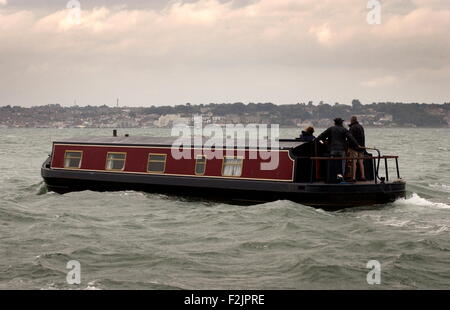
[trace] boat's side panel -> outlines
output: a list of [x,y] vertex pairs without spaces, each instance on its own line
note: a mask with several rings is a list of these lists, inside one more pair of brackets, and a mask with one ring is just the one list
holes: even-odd
[[[148,174],[147,167],[149,154],[166,154],[167,158],[164,175],[194,176],[201,177],[213,177],[222,178],[223,158],[208,158],[204,175],[197,176],[195,173],[196,155],[201,154],[199,149],[189,149],[187,158],[175,159],[172,155],[172,149],[164,147],[113,146],[70,144],[54,144],[53,149],[51,167],[53,169],[64,169],[64,156],[66,151],[82,151],[83,153],[80,169],[79,170],[104,172],[106,169],[106,158],[108,152],[126,153],[126,159],[124,171],[115,171],[110,173],[127,173]],[[224,154],[224,156],[230,156],[244,157],[240,179],[268,180],[281,181],[293,181],[294,175],[294,161],[289,155],[289,151],[285,150],[280,150],[272,151],[272,158],[266,159],[268,157],[261,158],[261,153],[253,150],[235,150],[230,154]],[[263,170],[261,164],[272,162],[275,164],[273,170]]]

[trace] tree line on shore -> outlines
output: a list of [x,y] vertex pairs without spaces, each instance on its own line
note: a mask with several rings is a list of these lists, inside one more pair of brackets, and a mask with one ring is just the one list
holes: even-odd
[[261,116],[266,122],[275,123],[286,126],[293,126],[300,122],[330,119],[337,117],[348,119],[353,115],[359,115],[375,124],[379,124],[380,119],[385,121],[387,125],[392,124],[396,126],[423,127],[448,127],[450,123],[450,103],[438,104],[428,104],[393,102],[381,102],[369,104],[363,104],[355,98],[350,105],[336,103],[330,104],[321,102],[315,105],[314,102],[277,105],[270,102],[264,103],[251,103],[245,104],[241,102],[231,103],[187,104],[171,106],[129,107],[89,106],[74,106],[66,107],[56,104],[28,108],[16,106],[6,106],[0,107],[0,125],[15,119],[31,117],[35,119],[50,120],[63,120],[70,117],[91,118],[110,115],[116,115],[125,113],[131,118],[146,115],[161,115],[174,114],[185,115],[206,114],[224,118],[231,115]]

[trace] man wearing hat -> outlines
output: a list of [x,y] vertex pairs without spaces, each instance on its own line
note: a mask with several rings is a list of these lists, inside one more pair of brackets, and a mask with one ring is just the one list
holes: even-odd
[[[330,127],[318,136],[317,139],[319,141],[328,140],[329,144],[329,148],[331,157],[346,157],[347,140],[351,142],[358,148],[360,147],[358,143],[349,131],[343,126],[343,122],[344,122],[342,118],[334,118],[334,126]],[[341,176],[337,176],[343,179],[343,176],[345,173],[346,160],[342,160],[342,165]]]

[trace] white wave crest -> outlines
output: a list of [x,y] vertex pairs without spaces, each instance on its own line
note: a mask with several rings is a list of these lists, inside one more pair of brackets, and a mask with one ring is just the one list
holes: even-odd
[[429,184],[430,187],[442,190],[446,192],[450,192],[450,186],[445,184],[435,183],[433,184]]
[[412,220],[405,220],[387,219],[389,220],[379,221],[379,223],[390,226],[397,227],[404,227],[409,225],[412,224]]
[[410,205],[425,207],[430,207],[441,208],[450,209],[450,205],[448,205],[444,203],[433,202],[421,197],[416,193],[413,193],[412,197],[399,199],[394,202],[395,205],[404,206],[412,206]]
[[96,281],[92,281],[90,282],[89,282],[87,287],[83,290],[102,290],[96,286]]

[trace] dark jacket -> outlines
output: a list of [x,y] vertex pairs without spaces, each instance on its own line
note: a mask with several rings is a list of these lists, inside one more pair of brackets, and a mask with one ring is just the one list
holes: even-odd
[[358,146],[358,143],[348,130],[342,126],[335,125],[329,128],[322,133],[317,137],[318,140],[322,140],[329,139],[329,147],[331,152],[336,151],[345,151],[347,146],[347,140],[354,144]]
[[305,142],[309,142],[314,141],[315,137],[314,135],[308,132],[304,131],[303,130],[300,136],[299,141]]
[[[352,135],[358,143],[360,146],[364,147],[365,145],[365,135],[363,126],[358,123],[360,122],[356,122],[351,124],[350,123],[350,128],[349,130]],[[351,144],[350,146],[353,148],[356,148],[356,145]]]

